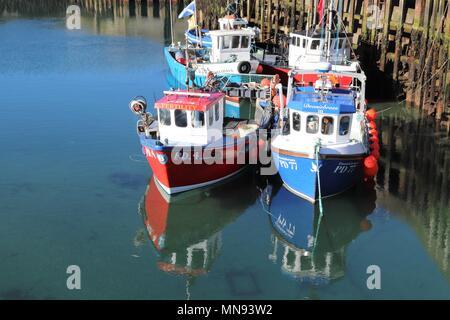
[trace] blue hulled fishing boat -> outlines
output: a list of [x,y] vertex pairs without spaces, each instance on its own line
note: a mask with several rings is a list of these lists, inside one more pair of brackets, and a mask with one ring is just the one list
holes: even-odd
[[[272,153],[275,164],[286,188],[295,194],[312,202],[343,192],[362,180],[363,176],[375,176],[377,165],[374,156],[370,155],[371,149],[370,143],[378,143],[378,138],[369,135],[370,126],[365,113],[367,106],[365,98],[365,88],[366,76],[357,63],[353,65],[356,70],[342,71],[334,71],[331,56],[333,13],[333,0],[328,6],[327,17],[329,21],[322,41],[324,48],[321,53],[324,58],[308,64],[307,69],[293,69],[289,74],[289,78],[286,107],[280,110],[280,131],[272,141]],[[311,74],[318,75],[315,81],[311,82]],[[377,131],[370,131],[375,136]]]
[[165,57],[171,73],[179,82],[184,83],[187,78],[193,84],[200,87],[204,86],[209,72],[217,76],[226,76],[229,82],[241,83],[255,81],[259,82],[263,77],[252,76],[262,72],[259,60],[253,57],[251,53],[252,47],[256,33],[255,29],[247,26],[247,20],[239,17],[238,14],[231,14],[219,19],[220,30],[200,30],[197,25],[195,0],[180,13],[179,18],[190,17],[189,27],[185,34],[186,38],[185,44],[179,43],[175,45],[172,37],[172,44],[164,49]]
[[[272,155],[276,166],[286,188],[292,192],[312,202],[320,198],[334,195],[346,190],[362,180],[364,159],[370,153],[368,135],[368,123],[365,116],[366,103],[364,98],[365,78],[364,73],[342,73],[324,72],[322,78],[316,81],[315,86],[298,86],[292,84],[292,76],[306,74],[311,71],[300,71],[292,73],[288,91],[286,108],[282,110],[281,131],[272,141]],[[335,87],[328,78],[339,75],[352,77],[352,85],[345,87]]]

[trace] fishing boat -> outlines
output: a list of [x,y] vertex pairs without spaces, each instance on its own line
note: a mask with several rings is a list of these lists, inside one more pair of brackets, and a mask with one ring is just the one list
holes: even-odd
[[[350,188],[366,177],[373,177],[378,169],[375,157],[378,153],[378,140],[375,124],[366,116],[367,104],[365,97],[366,76],[358,63],[347,69],[336,69],[335,61],[337,57],[330,54],[333,41],[331,1],[327,15],[329,19],[324,39],[316,39],[323,49],[314,61],[308,63],[307,68],[293,69],[289,72],[289,76],[286,108],[282,109],[279,124],[281,129],[272,141],[272,155],[276,166],[286,188],[297,195],[313,202],[342,192]],[[312,76],[317,79],[311,82]]]
[[201,46],[207,48],[211,48],[212,46],[212,40],[210,36],[209,35],[209,30],[207,29],[195,30],[197,29],[189,29],[185,32],[185,36],[188,42],[188,43],[192,44],[196,46]]
[[[130,102],[130,109],[140,117],[137,126],[138,135],[145,155],[153,172],[155,179],[165,192],[169,194],[174,194],[206,186],[226,179],[242,171],[250,159],[257,159],[257,130],[261,125],[253,120],[224,117],[225,94],[218,92],[206,92],[187,89],[188,90],[164,91],[164,97],[157,101],[154,106],[158,114],[157,120],[146,112],[147,105],[144,98],[138,97]],[[260,121],[266,121],[264,116]]]
[[[352,51],[351,42],[353,35],[345,32],[343,27],[344,23],[339,20],[340,16],[330,9],[334,7],[334,0],[328,3],[327,13],[323,12],[326,10],[324,1],[319,1],[323,4],[318,4],[318,15],[321,17],[319,23],[313,22],[313,26],[301,31],[294,31],[289,34],[289,40],[287,56],[279,57],[279,54],[274,54],[261,49],[263,52],[258,55],[261,65],[261,72],[265,74],[279,74],[283,84],[287,84],[289,72],[294,69],[298,69],[314,71],[316,70],[317,63],[325,62],[331,64],[331,71],[338,72],[358,72],[361,66]],[[293,78],[297,81],[315,82],[320,74],[312,73],[307,76],[305,75]],[[348,77],[340,76],[334,80],[343,85],[348,85],[352,79]],[[315,20],[317,16],[313,14]]]
[[164,49],[165,57],[170,71],[175,78],[182,84],[187,78],[193,84],[199,87],[204,86],[208,73],[211,72],[217,75],[226,75],[229,82],[241,83],[254,81],[260,77],[251,77],[260,71],[259,60],[251,56],[252,44],[256,35],[255,29],[247,27],[248,22],[244,19],[232,14],[219,19],[219,29],[215,30],[197,29],[195,0],[178,16],[180,18],[194,15],[195,20],[193,27],[188,29],[185,34],[186,38],[186,44],[179,43],[175,45],[172,37],[172,44]]
[[[313,202],[319,199],[338,194],[350,188],[363,179],[364,175],[375,175],[373,168],[370,144],[376,140],[369,135],[369,122],[365,114],[367,106],[365,99],[365,73],[338,73],[330,71],[331,65],[328,70],[317,70],[323,73],[321,78],[315,82],[313,86],[294,85],[293,76],[311,75],[310,71],[299,71],[293,72],[289,82],[286,107],[282,110],[280,118],[280,129],[272,141],[272,155],[276,166],[286,188],[297,195]],[[329,80],[329,76],[343,76],[352,78],[351,86],[336,86]]]

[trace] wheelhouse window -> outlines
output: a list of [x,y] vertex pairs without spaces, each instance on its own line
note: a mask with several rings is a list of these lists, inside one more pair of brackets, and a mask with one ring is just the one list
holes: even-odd
[[348,116],[343,116],[342,118],[341,116],[339,127],[339,135],[344,136],[348,134],[349,133],[350,123],[350,117]]
[[223,36],[222,38],[221,36],[222,44],[222,49],[229,49],[231,45],[231,36]]
[[333,119],[334,118],[325,116],[322,118],[322,122],[321,133],[325,135],[329,135],[333,134]]
[[303,39],[302,43],[302,47],[305,48],[307,47],[307,39]]
[[219,103],[216,103],[214,107],[215,119],[215,121],[218,121],[220,116],[220,107]]
[[170,110],[168,109],[159,109],[159,122],[161,125],[170,126],[171,124],[171,117]]
[[244,49],[249,47],[249,37],[247,36],[242,36],[241,41],[241,48],[245,48]]
[[240,37],[238,36],[233,36],[231,37],[232,39],[232,44],[231,42],[232,49],[238,49],[240,44]]
[[314,40],[312,41],[311,42],[311,50],[318,50],[320,48],[321,42],[320,40]]
[[175,125],[178,127],[187,127],[187,114],[185,110],[182,110],[176,109],[174,113],[175,119]]
[[298,131],[300,131],[301,126],[300,125],[300,120],[301,118],[299,113],[297,112],[293,112],[293,118],[292,116],[293,122],[293,126],[292,124],[293,130]]
[[200,111],[192,111],[191,114],[191,123],[193,128],[200,128],[204,126],[205,124],[204,112]]
[[211,109],[208,111],[209,117],[209,126],[212,126],[214,119],[213,109]]
[[314,134],[318,132],[319,126],[319,117],[314,115],[309,115],[307,118],[307,123],[306,132],[312,134]]

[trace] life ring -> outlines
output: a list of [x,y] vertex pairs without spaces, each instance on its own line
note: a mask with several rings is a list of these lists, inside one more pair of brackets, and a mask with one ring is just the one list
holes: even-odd
[[243,61],[239,63],[237,67],[239,73],[246,74],[248,74],[251,70],[251,64],[247,61]]

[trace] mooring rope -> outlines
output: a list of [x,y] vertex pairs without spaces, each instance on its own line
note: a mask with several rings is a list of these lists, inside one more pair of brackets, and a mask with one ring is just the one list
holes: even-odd
[[[437,37],[433,35],[433,39],[426,58],[425,61],[423,68],[417,81],[417,82],[421,81],[426,69],[426,67],[430,58],[432,57],[431,52],[434,48]],[[447,15],[443,14],[439,23],[438,27],[441,28],[441,27],[446,16]],[[449,2],[447,2],[444,12],[447,12],[449,4]],[[420,89],[422,86],[418,88]]]
[[320,139],[319,139],[315,146],[315,156],[316,164],[317,184],[318,189],[319,213],[318,224],[315,236],[314,237],[314,241],[313,254],[316,248],[316,244],[319,233],[321,222],[323,215],[322,195],[321,192],[320,174],[319,159],[319,152],[321,147],[321,143]]
[[[428,84],[431,80],[439,74],[442,69],[443,69],[450,59],[450,57],[443,62],[443,63],[438,70],[436,70],[434,74],[432,74],[428,80],[423,83],[422,84],[422,85],[417,88],[415,88],[415,91],[421,90],[424,86]],[[402,104],[404,102],[408,100],[406,98],[398,102],[398,104]]]

